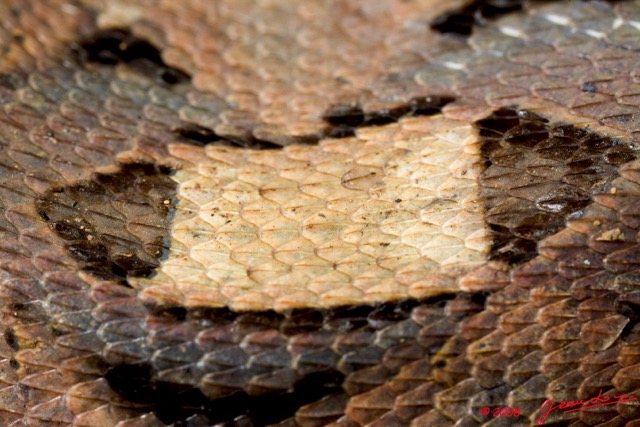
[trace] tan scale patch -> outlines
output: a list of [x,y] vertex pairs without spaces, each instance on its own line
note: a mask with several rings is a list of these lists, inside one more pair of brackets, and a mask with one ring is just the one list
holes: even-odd
[[248,150],[216,146],[202,148],[175,144],[170,153],[184,163],[173,178],[178,182],[177,207],[172,229],[170,253],[153,279],[132,279],[132,285],[144,289],[143,297],[157,302],[195,306],[229,306],[238,310],[282,309],[369,303],[410,297],[421,298],[458,290],[457,277],[483,264],[491,244],[490,232],[485,228],[477,181],[484,165],[479,156],[480,144],[469,125],[436,116],[405,119],[398,124],[361,130],[355,138],[322,141],[318,146],[289,146],[281,150]]

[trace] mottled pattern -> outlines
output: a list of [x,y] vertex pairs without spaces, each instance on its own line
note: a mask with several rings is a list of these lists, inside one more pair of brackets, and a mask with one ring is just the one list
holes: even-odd
[[[0,426],[116,426],[120,427],[235,425],[433,426],[526,425],[535,423],[547,398],[560,401],[624,395],[640,398],[639,247],[640,212],[639,109],[640,2],[536,2],[474,28],[470,37],[440,34],[430,27],[449,8],[465,6],[463,1],[294,1],[4,0],[0,4],[0,302]],[[196,216],[196,207],[184,205],[173,189],[221,154],[278,161],[283,153],[336,152],[355,163],[359,147],[387,142],[386,149],[438,138],[432,124],[439,121],[466,127],[474,136],[483,169],[477,173],[479,213],[494,234],[485,259],[470,271],[446,272],[425,285],[445,292],[423,300],[392,301],[386,304],[240,312],[211,307],[212,295],[185,303],[189,296],[151,292],[145,281],[164,279],[156,267],[183,248],[168,239],[178,226],[173,220]],[[640,418],[638,400],[565,413],[556,409],[544,422],[548,425],[635,426]],[[441,116],[421,117],[417,104],[430,97],[445,100]],[[519,407],[519,417],[483,416],[483,407]],[[363,121],[344,131],[344,116],[364,116]]]

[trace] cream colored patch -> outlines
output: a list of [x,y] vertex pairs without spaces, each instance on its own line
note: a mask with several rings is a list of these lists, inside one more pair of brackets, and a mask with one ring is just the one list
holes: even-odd
[[411,297],[425,297],[458,290],[457,277],[484,263],[491,244],[489,232],[485,229],[476,180],[483,166],[478,154],[480,146],[470,126],[436,117],[406,119],[400,124],[360,131],[357,138],[326,140],[315,146],[290,146],[280,150],[255,151],[213,146],[205,149],[175,144],[171,148],[171,154],[185,163],[174,177],[179,182],[177,211],[173,223],[170,254],[153,279],[134,279],[132,285],[144,289],[143,297],[166,303],[177,303],[189,306],[230,306],[236,310],[329,306],[367,303]]

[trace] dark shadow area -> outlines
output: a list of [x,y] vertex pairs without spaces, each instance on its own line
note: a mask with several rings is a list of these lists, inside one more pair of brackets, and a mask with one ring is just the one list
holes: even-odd
[[185,72],[176,68],[166,65],[162,59],[159,49],[147,41],[133,35],[130,30],[122,28],[116,28],[98,31],[90,37],[80,40],[71,47],[76,54],[78,59],[82,63],[94,63],[113,66],[121,63],[125,63],[138,73],[153,76],[156,82],[166,85],[172,85],[190,82],[190,76]]

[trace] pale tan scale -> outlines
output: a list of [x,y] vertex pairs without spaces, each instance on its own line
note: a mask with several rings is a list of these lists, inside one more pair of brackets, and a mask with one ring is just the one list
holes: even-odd
[[438,115],[431,117],[410,118],[375,130],[365,129],[348,139],[321,141],[318,146],[289,146],[281,150],[257,151],[210,145],[205,148],[170,146],[172,154],[183,161],[173,178],[178,184],[176,215],[171,234],[171,249],[156,278],[131,280],[145,295],[187,305],[228,306],[238,310],[301,307],[319,307],[430,296],[458,290],[456,280],[445,280],[440,275],[459,277],[484,264],[491,244],[490,232],[485,226],[476,182],[482,168],[477,137],[471,126]]

